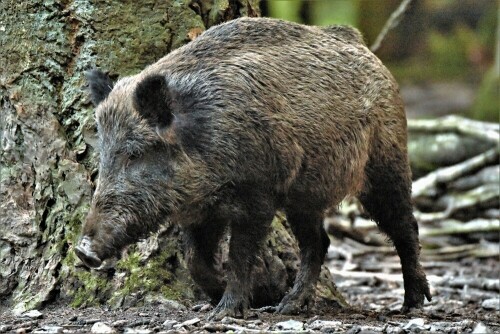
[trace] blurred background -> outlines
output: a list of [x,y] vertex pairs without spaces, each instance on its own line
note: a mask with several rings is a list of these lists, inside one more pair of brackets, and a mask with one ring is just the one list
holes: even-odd
[[[400,84],[407,108],[408,118],[427,118],[451,114],[456,114],[480,120],[497,122],[499,118],[499,101],[498,92],[499,74],[498,35],[497,21],[499,16],[498,1],[494,0],[413,0],[398,26],[389,32],[376,53],[391,71]],[[262,15],[312,25],[348,24],[358,28],[362,33],[368,46],[372,45],[388,19],[400,4],[402,0],[274,0],[261,2]]]

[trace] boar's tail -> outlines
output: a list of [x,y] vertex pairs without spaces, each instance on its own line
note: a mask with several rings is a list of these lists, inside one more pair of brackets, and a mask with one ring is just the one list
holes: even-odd
[[339,37],[344,39],[349,42],[356,42],[361,44],[366,45],[364,41],[363,37],[359,30],[350,26],[344,25],[334,25],[332,26],[323,27],[322,29],[323,31],[329,34],[335,35]]

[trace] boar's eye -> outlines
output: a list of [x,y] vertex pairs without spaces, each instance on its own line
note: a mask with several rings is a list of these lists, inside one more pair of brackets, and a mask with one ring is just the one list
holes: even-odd
[[140,155],[138,152],[129,152],[122,150],[116,152],[116,155],[118,159],[117,161],[119,164],[123,164],[127,168],[130,164],[139,159]]
[[127,158],[129,162],[130,160],[131,162],[139,159],[140,155],[135,153],[131,154],[129,154]]

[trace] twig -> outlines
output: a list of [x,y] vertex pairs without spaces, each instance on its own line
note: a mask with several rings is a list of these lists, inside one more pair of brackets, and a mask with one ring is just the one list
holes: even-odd
[[483,278],[477,277],[473,278],[457,277],[446,277],[441,281],[435,285],[440,285],[449,286],[453,288],[462,288],[467,286],[488,291],[500,291],[500,281],[497,279]]
[[399,6],[391,15],[385,24],[382,30],[377,37],[375,41],[370,48],[371,51],[375,53],[379,48],[382,42],[386,36],[389,31],[397,26],[410,4],[412,0],[403,0]]
[[438,228],[421,228],[420,232],[420,236],[425,237],[432,236],[436,236],[458,234],[464,234],[486,232],[500,232],[500,223],[495,219],[484,219],[478,218],[465,223],[459,222],[461,221],[451,219],[444,222],[441,224],[445,226]]
[[486,140],[498,145],[500,141],[499,130],[500,132],[500,126],[497,124],[490,123],[472,120],[462,117],[454,115],[450,115],[434,120],[408,120],[408,127],[409,131],[443,132],[454,132],[475,137],[481,139]]
[[449,167],[441,168],[413,182],[412,189],[412,197],[415,198],[423,195],[438,184],[452,181],[485,165],[497,161],[499,156],[498,148],[493,148],[486,152],[455,165]]
[[[485,184],[465,192],[459,193],[451,193],[443,196],[436,200],[433,206],[436,209],[440,209],[445,208],[444,211],[425,213],[415,210],[414,214],[417,220],[423,223],[437,221],[447,219],[460,210],[472,218],[477,216],[477,209],[494,208],[498,207],[498,200],[500,197],[500,190],[497,182],[489,184]],[[420,201],[416,201],[418,205]]]
[[[401,283],[403,282],[403,278],[401,274],[395,274],[375,273],[371,272],[351,271],[345,271],[334,269],[336,268],[329,267],[330,271],[331,271],[332,275],[346,279],[366,279],[366,278],[370,279],[374,278],[380,281],[390,282]],[[433,275],[427,275],[427,279],[429,283],[440,282],[443,280],[441,277]]]

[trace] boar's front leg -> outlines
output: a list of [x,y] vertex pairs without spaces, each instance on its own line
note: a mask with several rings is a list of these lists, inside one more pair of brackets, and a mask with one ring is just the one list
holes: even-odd
[[275,212],[272,199],[268,199],[260,194],[254,194],[244,191],[239,191],[232,195],[232,203],[223,209],[228,216],[230,222],[231,234],[229,248],[229,253],[227,279],[227,284],[222,298],[209,317],[212,320],[220,320],[226,316],[235,317],[245,317],[245,312],[249,307],[250,303],[252,282],[251,281],[251,272],[256,263],[257,256],[264,240],[267,234]]
[[294,286],[287,294],[280,303],[277,308],[277,312],[284,314],[296,314],[300,312],[304,306],[309,307],[312,305],[314,296],[314,287],[319,276],[324,258],[330,243],[330,241],[322,225],[323,221],[322,211],[314,212],[295,212],[291,209],[286,212],[287,218],[293,232],[299,243],[301,264],[295,280]]
[[213,303],[217,303],[222,296],[225,289],[225,283],[222,277],[215,268],[215,254],[218,248],[219,242],[224,234],[227,225],[223,221],[219,221],[212,218],[207,220],[202,223],[189,226],[184,230],[186,237],[187,254],[186,258],[189,270],[192,278],[202,289],[209,297]]

